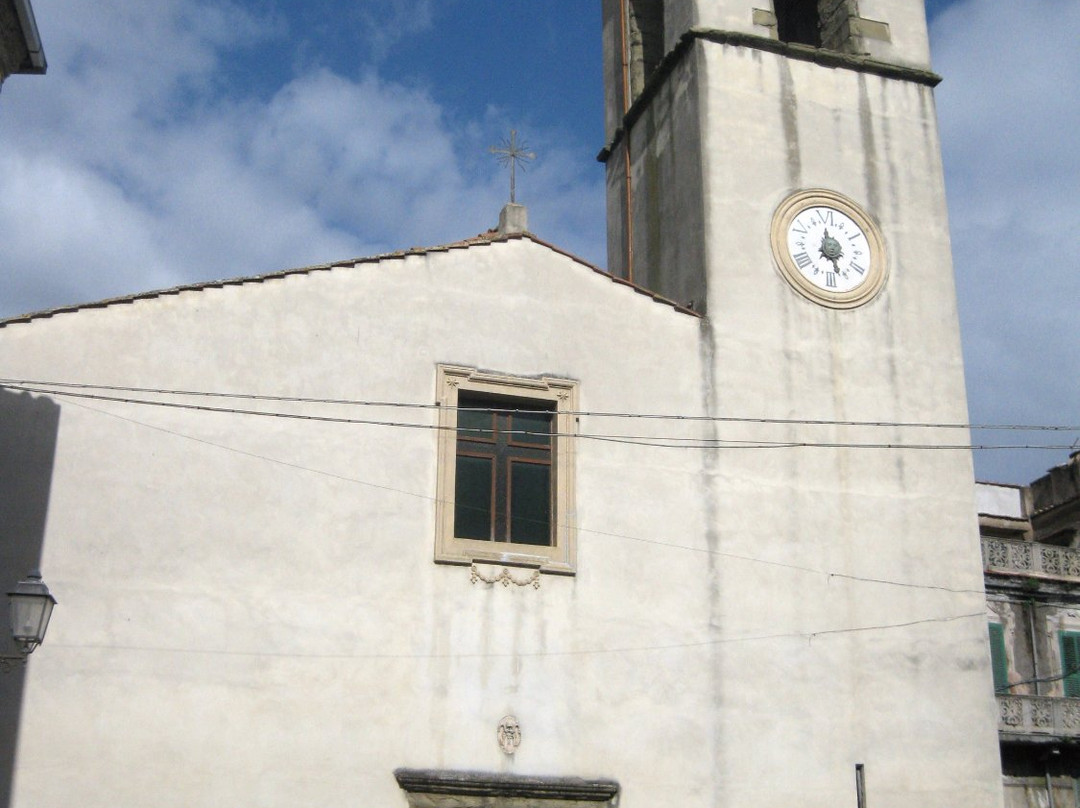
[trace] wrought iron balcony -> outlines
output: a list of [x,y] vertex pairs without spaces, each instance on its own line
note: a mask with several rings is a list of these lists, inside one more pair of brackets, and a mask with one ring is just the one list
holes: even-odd
[[989,572],[1080,582],[1080,550],[1071,548],[1026,541],[983,537],[982,544],[984,569]]
[[997,695],[999,733],[1016,735],[1041,736],[1080,737],[1080,698],[1071,698],[1017,695]]

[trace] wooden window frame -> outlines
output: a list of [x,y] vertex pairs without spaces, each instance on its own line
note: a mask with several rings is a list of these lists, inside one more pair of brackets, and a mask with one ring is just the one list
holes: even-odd
[[[547,573],[574,574],[576,570],[576,538],[574,498],[574,438],[577,403],[577,382],[551,377],[522,377],[493,374],[466,367],[440,365],[437,369],[439,416],[435,563],[455,564],[490,563],[531,568]],[[538,545],[464,538],[455,535],[455,500],[458,447],[458,402],[462,392],[500,400],[517,401],[549,409],[553,416],[553,431],[550,454],[552,499],[551,507],[552,544]]]

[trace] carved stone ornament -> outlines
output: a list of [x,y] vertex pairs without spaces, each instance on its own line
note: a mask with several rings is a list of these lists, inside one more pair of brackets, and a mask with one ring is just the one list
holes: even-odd
[[509,755],[513,755],[516,751],[520,744],[522,739],[521,730],[519,723],[515,716],[507,715],[501,719],[497,729],[497,737],[499,745],[503,752]]
[[1080,729],[1080,706],[1074,703],[1065,702],[1063,712],[1063,721],[1064,725],[1068,730],[1075,731]]
[[1041,700],[1032,702],[1032,723],[1034,727],[1041,728],[1048,728],[1053,726],[1053,706],[1051,702]]
[[540,572],[535,569],[527,579],[519,580],[512,575],[508,569],[503,568],[501,572],[493,576],[487,576],[480,572],[475,562],[471,567],[470,582],[474,584],[478,581],[488,584],[502,583],[503,587],[508,587],[512,584],[519,587],[531,586],[535,589],[539,589],[541,584]]
[[998,701],[1000,713],[1000,722],[1007,727],[1018,727],[1022,725],[1023,721],[1023,703],[1021,699],[1017,698],[1000,698]]

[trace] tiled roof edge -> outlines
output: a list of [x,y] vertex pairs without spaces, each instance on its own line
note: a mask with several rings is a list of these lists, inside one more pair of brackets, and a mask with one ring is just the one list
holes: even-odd
[[607,278],[616,284],[624,286],[657,302],[670,307],[682,313],[701,318],[705,316],[694,310],[630,281],[611,274],[605,270],[573,254],[530,233],[525,233],[515,236],[509,236],[506,240],[513,238],[526,238],[559,254]]
[[626,280],[617,277],[567,251],[529,233],[501,235],[494,229],[474,237],[442,245],[427,247],[415,247],[397,251],[315,265],[281,270],[265,274],[199,282],[83,303],[61,306],[14,316],[0,320],[0,328],[12,325],[50,318],[56,315],[91,309],[99,309],[188,292],[263,282],[286,277],[405,258],[512,241],[526,239],[562,255],[587,268],[658,302],[669,306],[680,312],[701,317],[699,313]]

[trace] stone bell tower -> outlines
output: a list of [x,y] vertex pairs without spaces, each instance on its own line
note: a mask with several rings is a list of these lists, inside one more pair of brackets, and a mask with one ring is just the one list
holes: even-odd
[[[718,650],[714,739],[718,769],[713,805],[983,808],[1002,804],[993,691],[990,679],[970,449],[968,422],[942,169],[924,3],[909,0],[604,0],[607,173],[609,270],[702,313],[703,407],[716,418],[715,439],[732,447],[704,457],[703,472],[712,482],[708,536],[715,555],[713,629],[726,638],[831,636],[830,641],[727,643]],[[767,557],[786,570],[817,570],[831,581],[725,562],[730,557]]]
[[[907,163],[896,148],[905,132],[875,129],[874,120],[884,123],[904,112],[895,105],[910,101],[924,107],[913,120],[921,160],[920,172],[937,177],[931,192],[939,205],[930,216],[938,233],[944,227],[944,201],[937,142],[931,88],[940,80],[931,70],[923,4],[917,0],[682,0],[605,0],[606,146],[601,154],[608,176],[609,270],[702,311],[707,305],[705,269],[714,237],[722,234],[721,255],[743,254],[736,239],[749,239],[746,203],[768,204],[768,189],[804,187],[819,180],[834,188],[846,180],[868,194],[887,193],[885,171]],[[734,219],[728,206],[745,208]]]

